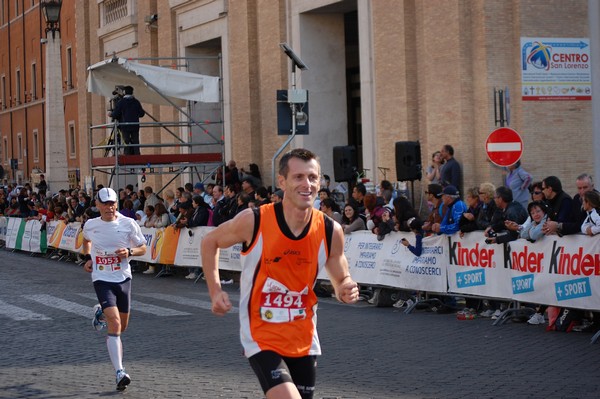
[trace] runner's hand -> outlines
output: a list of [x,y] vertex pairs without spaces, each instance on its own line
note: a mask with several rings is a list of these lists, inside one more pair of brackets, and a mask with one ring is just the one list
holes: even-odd
[[357,283],[350,279],[346,279],[339,287],[339,292],[337,296],[340,301],[344,303],[348,303],[348,304],[357,302],[359,297],[359,291]]
[[219,316],[223,316],[233,307],[229,299],[227,292],[223,291],[219,291],[212,299],[212,312]]
[[92,271],[92,266],[93,268],[92,262],[93,264],[92,260],[89,260],[84,263],[84,270],[91,273]]

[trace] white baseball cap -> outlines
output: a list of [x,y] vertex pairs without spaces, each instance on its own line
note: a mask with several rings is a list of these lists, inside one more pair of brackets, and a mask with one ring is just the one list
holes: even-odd
[[110,202],[117,202],[117,195],[115,191],[111,188],[102,188],[97,194],[97,198],[101,203]]

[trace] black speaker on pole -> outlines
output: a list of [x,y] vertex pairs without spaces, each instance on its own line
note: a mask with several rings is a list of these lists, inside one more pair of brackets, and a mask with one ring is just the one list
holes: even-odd
[[357,167],[357,159],[356,148],[353,146],[334,146],[333,151],[334,177],[336,182],[352,181],[356,179]]
[[396,142],[395,145],[396,171],[398,181],[408,181],[421,180],[422,176],[421,154],[419,141],[407,141],[403,142]]

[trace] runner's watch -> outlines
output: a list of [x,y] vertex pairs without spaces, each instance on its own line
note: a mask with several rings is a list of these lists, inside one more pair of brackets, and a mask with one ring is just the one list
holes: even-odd
[[128,257],[132,257],[133,255],[133,250],[131,248],[127,248],[128,252]]

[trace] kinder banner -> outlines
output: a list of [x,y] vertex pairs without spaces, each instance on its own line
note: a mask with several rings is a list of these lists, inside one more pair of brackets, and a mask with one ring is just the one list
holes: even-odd
[[515,241],[510,243],[510,257],[505,258],[505,263],[503,267],[511,272],[510,278],[506,283],[512,291],[512,298],[520,301],[553,305],[557,306],[600,310],[600,240],[596,237],[592,237],[581,235],[572,235],[563,237],[557,237],[549,236],[533,243],[522,240]]
[[505,246],[496,244],[485,244],[485,237],[482,232],[472,232],[460,238],[459,234],[444,237],[447,253],[443,263],[447,266],[449,291],[452,292],[473,295],[489,296],[508,299],[512,297],[512,291],[509,283],[511,276],[510,269],[505,268]]

